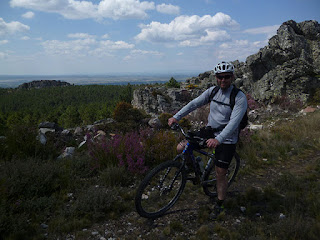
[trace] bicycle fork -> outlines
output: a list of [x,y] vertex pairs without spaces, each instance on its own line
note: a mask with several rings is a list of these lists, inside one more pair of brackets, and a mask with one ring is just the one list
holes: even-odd
[[165,180],[172,168],[171,167],[167,169],[166,173],[165,174],[162,178],[161,180],[160,178],[160,182],[158,187],[160,191],[160,197],[163,193],[164,194],[171,191],[173,187],[174,183],[176,180],[178,176],[182,171],[184,167],[184,164],[181,164],[181,166],[179,170],[177,170],[169,186],[163,188],[163,184]]

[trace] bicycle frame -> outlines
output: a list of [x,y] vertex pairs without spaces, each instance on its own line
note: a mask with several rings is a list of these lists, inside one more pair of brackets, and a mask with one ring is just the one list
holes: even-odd
[[[185,147],[182,153],[176,156],[174,160],[181,158],[183,159],[183,163],[181,168],[185,167],[185,165],[187,158],[186,156],[189,156],[191,160],[195,171],[194,171],[197,177],[199,177],[201,180],[202,183],[203,181],[204,172],[208,169],[215,157],[214,153],[210,153],[200,149],[196,148],[190,143],[188,142]],[[200,170],[198,169],[194,154],[193,155],[193,151],[200,153],[202,155],[209,157],[209,160],[206,165],[203,173],[200,173]]]

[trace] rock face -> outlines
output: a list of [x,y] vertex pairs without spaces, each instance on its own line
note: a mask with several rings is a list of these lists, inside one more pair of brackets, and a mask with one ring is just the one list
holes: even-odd
[[269,40],[268,46],[263,48],[257,53],[248,57],[245,63],[234,62],[237,68],[236,74],[238,78],[237,83],[246,91],[250,93],[257,100],[267,102],[271,102],[277,97],[285,95],[292,99],[299,99],[304,103],[307,99],[311,90],[320,87],[319,72],[320,74],[320,26],[318,22],[314,21],[308,21],[297,23],[291,20],[282,24],[278,30],[276,35]]
[[[287,96],[290,100],[299,99],[302,103],[306,102],[312,90],[320,87],[320,24],[316,21],[305,21],[300,23],[290,20],[282,24],[277,31],[277,34],[270,39],[267,46],[259,50],[259,52],[248,57],[245,62],[232,61],[236,68],[235,74],[236,76],[235,84],[245,92],[250,94],[256,100],[267,104],[272,103],[278,98],[282,96]],[[216,84],[214,76],[212,71],[207,71],[187,80],[179,89],[151,88],[139,89],[134,92],[134,99],[132,103],[134,107],[144,109],[148,114],[155,115],[164,112],[174,113],[192,99],[209,87]]]
[[70,86],[71,84],[67,82],[58,80],[36,80],[31,82],[25,83],[24,83],[18,86],[18,89],[23,89],[40,88],[54,87],[61,86]]
[[173,113],[179,110],[183,105],[187,103],[192,99],[199,95],[202,90],[199,89],[193,90],[173,88],[168,89],[164,87],[158,88],[149,87],[145,87],[134,91],[132,105],[136,108],[142,109],[152,116],[156,116],[164,112]]

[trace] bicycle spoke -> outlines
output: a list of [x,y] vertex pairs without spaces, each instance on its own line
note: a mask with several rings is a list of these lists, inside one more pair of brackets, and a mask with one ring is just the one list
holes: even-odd
[[167,210],[173,205],[180,195],[184,187],[185,183],[185,177],[183,173],[180,169],[181,164],[176,162],[168,162],[170,163],[161,166],[156,169],[146,178],[143,186],[137,194],[142,196],[136,200],[137,209],[140,215],[147,217],[151,217],[159,214]]

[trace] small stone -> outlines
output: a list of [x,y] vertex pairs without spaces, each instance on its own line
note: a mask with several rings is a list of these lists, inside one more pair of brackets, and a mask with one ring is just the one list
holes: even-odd
[[279,219],[283,219],[287,217],[282,213],[280,213]]
[[41,228],[46,229],[48,228],[48,225],[43,223],[39,226],[41,226]]
[[244,206],[241,206],[240,208],[241,212],[245,213],[246,209]]

